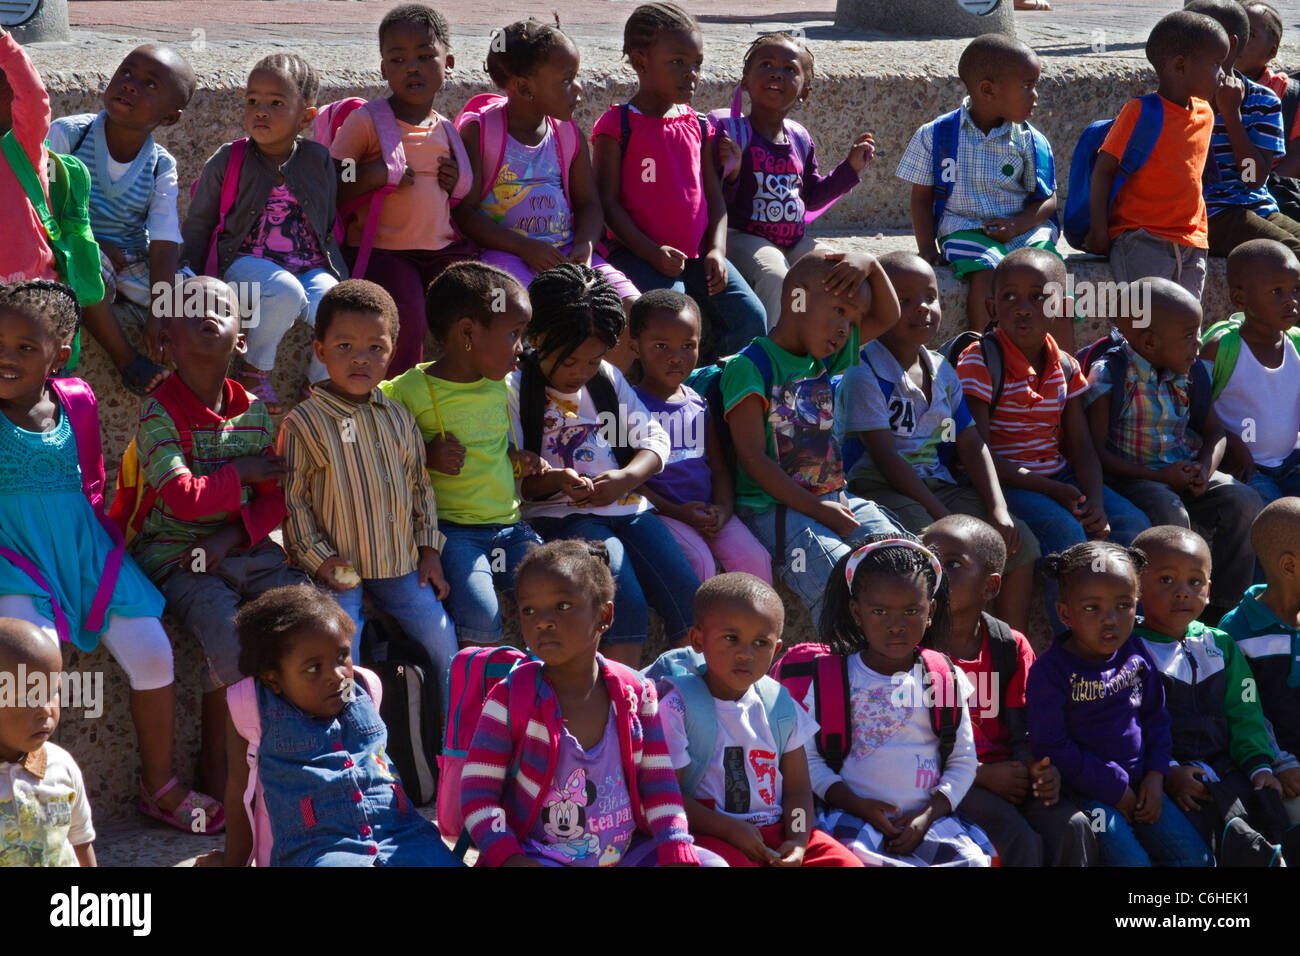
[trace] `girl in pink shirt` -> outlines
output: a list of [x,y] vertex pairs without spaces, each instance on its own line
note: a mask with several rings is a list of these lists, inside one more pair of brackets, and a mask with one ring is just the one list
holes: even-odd
[[700,305],[708,321],[701,357],[702,363],[737,352],[767,328],[763,306],[739,272],[729,268],[726,259],[726,210],[717,169],[707,158],[709,127],[690,107],[703,59],[703,39],[695,18],[671,2],[654,2],[637,7],[625,25],[623,51],[638,75],[639,89],[626,104],[612,106],[595,124],[593,135],[596,180],[610,236],[608,260],[642,292],[663,287],[690,294]]

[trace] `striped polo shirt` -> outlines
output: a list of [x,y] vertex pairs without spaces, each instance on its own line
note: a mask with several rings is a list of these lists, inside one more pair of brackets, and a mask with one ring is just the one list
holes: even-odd
[[[1061,425],[1066,401],[1084,393],[1089,385],[1075,364],[1073,376],[1067,384],[1060,362],[1060,351],[1050,334],[1045,337],[1046,362],[1041,372],[1031,366],[1028,360],[999,328],[996,334],[1002,346],[1004,358],[1003,389],[989,423],[991,449],[1009,461],[1036,474],[1053,475],[1068,464],[1061,448]],[[980,346],[977,341],[962,352],[957,368],[965,396],[989,403],[992,398],[993,389]]]
[[[1267,188],[1268,169],[1257,170],[1243,182],[1243,174],[1251,170],[1238,170],[1231,143],[1221,116],[1216,111],[1210,147],[1211,156],[1203,178],[1203,190],[1209,217],[1228,207],[1241,206],[1265,217],[1280,210]],[[1243,125],[1252,144],[1276,156],[1286,153],[1280,99],[1272,90],[1233,71],[1245,83],[1245,94],[1240,110]]]
[[420,545],[441,551],[444,539],[438,529],[435,496],[425,468],[425,445],[411,412],[376,388],[367,402],[352,402],[318,385],[310,397],[289,412],[280,425],[279,450],[290,470],[285,491],[288,515],[285,525],[285,543],[294,562],[313,575],[324,561],[338,555],[350,562],[363,579],[394,578],[411,573],[418,565]]

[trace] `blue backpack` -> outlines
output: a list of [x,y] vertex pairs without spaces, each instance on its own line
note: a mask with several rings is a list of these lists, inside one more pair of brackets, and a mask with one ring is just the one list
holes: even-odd
[[[712,761],[717,739],[717,720],[714,699],[704,678],[705,664],[703,656],[691,648],[677,648],[666,652],[641,673],[644,677],[654,681],[661,699],[671,687],[677,690],[685,706],[685,724],[688,754],[691,761],[682,780],[682,795],[690,797],[696,793]],[[778,763],[797,724],[796,702],[787,690],[772,677],[765,675],[753,686],[762,702],[777,745]]]
[[[937,230],[955,181],[961,117],[961,110],[957,109],[936,119],[933,125],[933,142],[931,151],[932,169],[934,226]],[[1036,201],[1046,199],[1054,193],[1056,177],[1053,152],[1047,138],[1033,126],[1025,123],[1033,139],[1035,151],[1035,189],[1030,198]]]
[[[1081,135],[1071,158],[1068,193],[1066,199],[1063,231],[1069,244],[1081,250],[1090,228],[1091,180],[1098,152],[1115,120],[1102,120],[1089,125]],[[1160,134],[1163,122],[1163,108],[1159,94],[1150,93],[1140,97],[1140,113],[1127,144],[1112,186],[1107,209],[1111,207],[1119,191],[1128,178],[1142,166],[1149,157]]]
[[[1097,361],[1106,361],[1110,366],[1110,374],[1113,382],[1124,383],[1129,362],[1125,339],[1118,330],[1112,329],[1108,334],[1075,353],[1085,378]],[[1204,434],[1204,427],[1212,402],[1212,386],[1210,373],[1203,362],[1198,359],[1193,364],[1189,374],[1189,427],[1199,434]],[[1127,394],[1116,395],[1113,389],[1109,409],[1108,435],[1114,432],[1121,419],[1124,408],[1129,398]]]

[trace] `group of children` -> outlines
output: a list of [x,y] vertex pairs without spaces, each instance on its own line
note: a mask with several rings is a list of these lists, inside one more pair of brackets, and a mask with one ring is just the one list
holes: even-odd
[[[1157,23],[1148,45],[1164,119],[1147,158],[1110,194],[1146,98],[1126,105],[1097,154],[1088,243],[1132,281],[1113,333],[1074,354],[1050,145],[1028,123],[1040,66],[1028,47],[994,35],[973,40],[960,61],[967,102],[916,133],[897,170],[912,186],[917,253],[837,254],[808,238],[807,221],[853,186],[875,147],[869,133],[823,178],[808,131],[787,116],[808,94],[813,56],[798,38],[767,34],[750,45],[733,109],[704,120],[689,107],[703,59],[699,25],[671,2],[636,7],[623,38],[639,89],[596,122],[589,154],[576,125],[578,49],[558,28],[521,21],[495,36],[486,67],[502,94],[475,98],[454,124],[432,108],[452,61],[446,20],[419,4],[394,8],[378,29],[388,98],[318,109],[316,73],[294,53],[264,57],[248,77],[243,138],[210,158],[178,225],[176,164],[150,133],[178,121],[195,85],[184,59],[159,46],[132,51],[105,92],[103,112],[54,122],[39,78],[12,37],[0,33],[0,124],[9,128],[0,191],[30,212],[0,258],[0,459],[0,666],[56,672],[58,641],[109,649],[127,673],[141,762],[139,810],[183,830],[228,831],[214,865],[458,865],[406,794],[387,754],[378,678],[360,666],[365,618],[381,611],[424,651],[444,692],[454,667],[502,640],[501,592],[513,592],[528,658],[487,687],[456,797],[481,863],[511,865],[1026,865],[1275,863],[1295,855],[1300,721],[1292,664],[1300,635],[1299,530],[1300,243],[1244,170],[1271,167],[1267,89],[1224,74],[1267,5],[1201,0]],[[93,829],[75,761],[51,742],[58,700],[0,708],[0,860],[93,864]],[[49,191],[46,140],[89,167],[100,299],[48,237],[15,163],[26,162]],[[93,393],[64,374],[82,318],[145,402],[109,514]],[[163,607],[204,649],[201,749],[195,788],[173,777],[174,672]],[[282,335],[301,317],[315,327],[308,384],[285,417],[268,380]],[[935,262],[968,279],[973,341],[945,355],[928,347],[940,322]],[[1235,316],[1202,332],[1203,250],[1224,242]],[[826,644],[783,649],[781,583],[804,604]],[[1056,637],[1038,664],[1026,636],[1036,570]],[[639,676],[652,607],[675,651]],[[140,356],[109,307],[147,309]],[[427,331],[440,358],[420,362]]]

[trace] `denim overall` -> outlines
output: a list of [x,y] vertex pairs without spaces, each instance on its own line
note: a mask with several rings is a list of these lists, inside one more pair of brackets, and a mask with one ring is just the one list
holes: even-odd
[[258,681],[256,685],[262,730],[258,770],[274,841],[271,859],[272,866],[461,866],[442,842],[436,827],[421,817],[410,802],[385,751],[387,732],[375,706],[359,680],[356,684],[356,698],[334,719],[309,716]]

